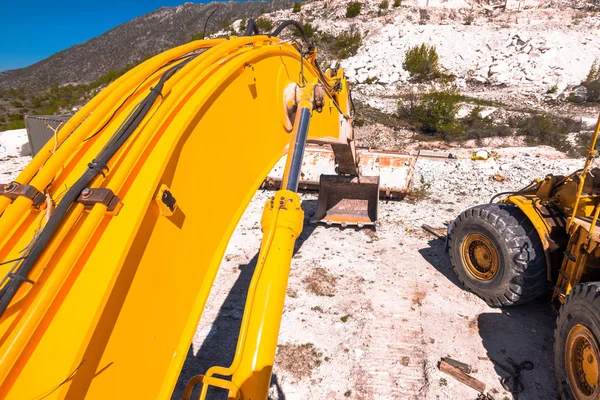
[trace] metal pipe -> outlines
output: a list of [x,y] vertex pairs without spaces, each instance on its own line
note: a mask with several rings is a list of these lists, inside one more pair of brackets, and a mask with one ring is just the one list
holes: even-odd
[[294,139],[293,146],[288,154],[288,159],[291,154],[291,161],[288,160],[287,176],[284,176],[284,181],[282,187],[293,192],[297,192],[299,183],[301,170],[309,127],[310,124],[311,112],[310,108],[306,107],[301,107],[299,110],[299,117],[297,117],[297,127],[296,134]]
[[594,133],[592,138],[585,165],[583,170],[581,173],[576,196],[572,212],[567,224],[567,231],[569,231],[573,225],[579,205],[587,175],[592,162],[596,155],[598,154],[595,148],[600,132],[600,115],[599,115]]

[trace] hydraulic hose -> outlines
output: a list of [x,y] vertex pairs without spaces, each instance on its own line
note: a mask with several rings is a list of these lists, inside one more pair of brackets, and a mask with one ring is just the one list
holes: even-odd
[[514,191],[502,192],[496,194],[491,198],[489,203],[493,203],[495,199],[501,196],[508,195],[517,195],[525,193],[535,189],[539,189],[540,183],[533,182],[524,188],[518,191]]
[[248,22],[248,23],[244,36],[248,36],[257,35],[259,34],[259,31],[254,19],[251,18]]
[[307,44],[309,52],[313,51],[315,49],[315,45],[313,41],[309,38],[304,29],[302,25],[298,22],[294,20],[286,20],[279,25],[274,31],[269,34],[271,36],[279,36],[282,31],[288,27],[293,26],[299,31],[302,37],[303,41]]
[[58,204],[48,221],[30,249],[29,253],[14,274],[8,275],[10,279],[3,288],[0,294],[0,316],[1,318],[24,281],[30,282],[27,276],[46,248],[70,208],[85,188],[99,175],[108,170],[107,164],[129,138],[146,116],[160,95],[166,81],[176,72],[193,59],[195,55],[191,57],[166,71],[161,77],[157,84],[144,99],[136,110],[109,141],[94,160],[88,164],[88,168],[83,174],[69,189]]

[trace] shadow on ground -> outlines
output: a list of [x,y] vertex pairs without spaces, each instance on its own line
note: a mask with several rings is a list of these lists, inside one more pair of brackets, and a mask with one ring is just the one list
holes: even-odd
[[425,260],[442,274],[446,278],[455,285],[459,287],[462,287],[454,271],[448,254],[446,251],[446,239],[437,239],[429,240],[428,243],[429,247],[422,248],[418,250],[421,255]]
[[554,400],[559,399],[554,377],[553,352],[553,333],[555,325],[555,316],[545,296],[539,299],[524,305],[504,309],[498,313],[483,313],[478,316],[478,327],[482,342],[487,352],[487,356],[494,364],[498,379],[507,378],[512,374],[513,369],[509,364],[507,357],[519,364],[525,361],[533,362],[534,369],[521,371],[522,392],[513,388],[513,398],[521,400]]
[[[233,360],[248,288],[257,262],[258,256],[258,251],[247,265],[239,265],[240,274],[222,305],[208,335],[195,356],[191,345],[171,399],[181,399],[183,395],[186,384],[194,375],[203,374],[212,366],[217,365],[226,367],[230,365]],[[316,228],[316,224],[310,223],[310,219],[315,212],[316,200],[306,200],[301,204],[305,213],[303,230],[295,245],[294,254],[300,249],[302,245],[311,235]],[[285,400],[285,396],[279,384],[278,377],[274,374],[271,380],[271,388],[276,395],[275,399]],[[226,399],[228,394],[226,390],[210,388],[207,399]],[[199,390],[197,386],[191,399],[197,398]]]
[[[524,390],[520,393],[512,393],[512,398],[522,400],[554,400],[558,399],[554,377],[553,354],[553,335],[556,317],[550,306],[549,296],[543,296],[537,300],[524,305],[495,310],[497,312],[481,313],[478,317],[478,330],[483,345],[487,352],[486,356],[492,361],[499,380],[510,376],[512,369],[507,361],[509,357],[517,363],[530,360],[534,365],[534,369],[530,371],[522,371],[521,378]],[[455,274],[448,254],[445,249],[445,238],[429,240],[429,246],[419,250],[424,259],[428,262],[451,282],[462,289],[463,288]]]

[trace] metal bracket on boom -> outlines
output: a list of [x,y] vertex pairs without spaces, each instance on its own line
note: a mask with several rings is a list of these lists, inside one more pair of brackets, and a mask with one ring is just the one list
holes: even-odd
[[94,205],[99,203],[104,205],[107,207],[107,211],[111,213],[117,213],[121,206],[120,199],[115,195],[111,189],[105,188],[85,188],[76,201],[84,205],[84,209],[91,210],[94,206]]
[[34,187],[33,186],[20,184],[16,182],[12,182],[12,183],[0,185],[0,196],[4,196],[10,198],[11,202],[15,200],[20,196],[26,197],[32,201],[34,207],[38,208],[44,204],[46,196],[41,192]]

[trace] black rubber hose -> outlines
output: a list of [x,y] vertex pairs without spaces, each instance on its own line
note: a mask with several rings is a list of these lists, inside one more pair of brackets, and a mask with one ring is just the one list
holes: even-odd
[[244,36],[248,36],[257,35],[259,34],[259,30],[256,24],[254,19],[251,18],[248,22],[248,23]]
[[144,119],[163,89],[165,82],[176,72],[195,57],[190,58],[171,68],[164,73],[157,84],[144,99],[138,108],[121,128],[109,141],[94,160],[88,164],[88,168],[84,173],[69,189],[59,203],[41,232],[35,241],[25,259],[15,272],[9,276],[10,280],[6,284],[2,290],[0,301],[0,318],[4,313],[24,281],[29,281],[27,276],[45,249],[72,205],[83,191],[95,177],[107,170],[106,165],[127,140]]
[[327,80],[319,64],[315,58],[315,66],[320,76],[322,83],[329,89],[333,89],[333,86],[329,85],[327,82]]
[[535,189],[538,189],[541,183],[532,182],[532,183],[527,186],[524,188],[518,191],[501,192],[496,194],[491,198],[489,203],[493,203],[495,199],[501,196],[506,195],[517,195],[525,193]]
[[270,33],[270,36],[279,36],[283,30],[290,26],[294,26],[300,33],[304,42],[308,46],[308,50],[312,52],[315,48],[315,43],[309,38],[301,24],[294,20],[286,20],[279,25],[274,31]]
[[510,192],[501,192],[496,194],[490,199],[489,203],[494,203],[494,200],[499,197],[501,196],[508,195],[515,195],[519,193],[519,192],[512,191]]

